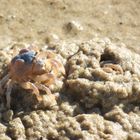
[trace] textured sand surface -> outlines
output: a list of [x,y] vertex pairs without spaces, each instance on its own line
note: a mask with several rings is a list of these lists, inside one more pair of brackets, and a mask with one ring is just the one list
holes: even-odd
[[[31,94],[31,91],[24,90],[16,84],[14,87],[11,96],[11,109],[7,110],[5,107],[6,101],[3,94],[1,97],[0,110],[1,108],[1,121],[0,125],[1,135],[0,139],[4,140],[15,139],[21,139],[36,140],[40,139],[49,140],[95,140],[101,140],[99,139],[108,140],[136,140],[140,139],[140,113],[139,109],[140,97],[140,74],[139,63],[140,55],[135,53],[123,46],[118,46],[110,41],[108,38],[103,39],[95,38],[94,39],[84,42],[67,43],[62,41],[56,44],[51,45],[46,48],[42,47],[42,49],[50,49],[58,54],[64,63],[66,70],[66,74],[63,81],[63,86],[54,85],[55,90],[51,90],[53,94],[58,94],[58,98],[56,100],[57,104],[53,106],[46,106],[45,101],[39,102],[35,99],[37,98]],[[7,59],[12,57],[11,54],[13,49],[7,48],[7,52],[8,56]],[[4,65],[7,61],[5,57],[1,63]],[[40,96],[48,96],[42,94]],[[73,46],[73,49],[70,47]]]
[[86,1],[78,0],[14,0],[0,0],[0,78],[8,72],[7,67],[12,57],[16,54],[15,50],[26,47],[30,44],[34,44],[43,51],[49,49],[58,54],[66,69],[66,74],[63,83],[58,83],[51,89],[53,94],[58,94],[57,104],[54,106],[46,107],[45,101],[47,97],[42,93],[44,101],[39,104],[36,97],[32,95],[30,91],[24,90],[17,85],[14,86],[11,96],[11,109],[5,109],[6,102],[5,95],[0,95],[0,140],[140,140],[140,111],[139,107],[140,101],[140,54],[139,56],[140,48],[140,11],[140,4],[139,0],[90,0]]

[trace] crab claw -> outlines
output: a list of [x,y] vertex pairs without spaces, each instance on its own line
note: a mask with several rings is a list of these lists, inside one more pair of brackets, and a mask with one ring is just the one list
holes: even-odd
[[30,89],[34,92],[32,93],[35,94],[37,98],[38,101],[42,101],[42,99],[39,93],[39,90],[38,89],[33,83],[29,82],[22,82],[24,83],[20,83],[21,87],[25,89]]

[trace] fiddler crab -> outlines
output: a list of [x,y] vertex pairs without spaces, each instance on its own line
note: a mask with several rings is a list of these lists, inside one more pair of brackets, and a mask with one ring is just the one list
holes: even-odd
[[[10,108],[11,104],[11,94],[14,84],[18,84],[24,89],[28,89],[32,90],[32,93],[36,95],[36,98],[39,102],[42,101],[42,96],[41,96],[39,91],[42,90],[48,95],[47,97],[55,104],[56,102],[55,95],[52,94],[49,88],[50,85],[54,84],[57,78],[59,78],[60,75],[65,75],[65,71],[64,67],[62,63],[55,59],[55,53],[54,53],[50,51],[47,52],[45,57],[40,57],[41,55],[35,51],[26,48],[20,50],[18,55],[15,56],[11,61],[8,68],[9,68],[9,71],[7,75],[3,77],[1,81],[0,82],[0,90],[4,93],[5,91],[6,99],[6,107],[9,108]],[[3,90],[6,89],[6,91]]]

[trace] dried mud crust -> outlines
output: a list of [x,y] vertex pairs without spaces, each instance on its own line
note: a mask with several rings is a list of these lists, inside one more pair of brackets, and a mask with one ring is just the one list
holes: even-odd
[[[64,82],[64,86],[60,86],[54,90],[52,90],[52,93],[58,93],[57,105],[49,108],[45,108],[45,104],[38,105],[37,101],[30,93],[18,87],[15,87],[12,93],[12,110],[4,110],[4,104],[5,100],[1,99],[0,114],[0,140],[11,140],[9,139],[18,140],[66,140],[117,140],[140,140],[140,115],[139,106],[140,90],[139,86],[140,74],[140,68],[139,64],[140,56],[137,54],[130,51],[123,45],[116,45],[111,43],[109,39],[102,39],[96,38],[86,42],[77,42],[71,43],[61,42],[56,44],[52,44],[47,48],[56,52],[61,59],[66,68],[66,76]],[[37,104],[36,108],[32,107]],[[10,53],[8,57],[11,57]]]

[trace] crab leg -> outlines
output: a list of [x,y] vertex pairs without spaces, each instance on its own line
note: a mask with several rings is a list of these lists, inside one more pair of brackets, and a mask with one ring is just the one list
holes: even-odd
[[35,83],[35,86],[39,89],[44,91],[49,95],[45,97],[47,97],[47,104],[50,105],[51,103],[52,106],[57,104],[56,100],[56,96],[53,94],[51,92],[49,88],[41,84]]
[[58,61],[54,59],[53,58],[53,62],[57,65],[57,70],[59,70],[64,76],[65,74],[65,70],[63,65]]
[[47,69],[52,73],[56,75],[58,75],[58,67],[55,61],[50,60],[52,59],[47,59],[45,63],[46,67],[46,69]]
[[35,85],[39,90],[43,90],[44,91],[48,94],[51,94],[51,92],[49,88],[41,84],[35,83]]
[[47,58],[47,59],[50,58],[55,58],[55,53],[52,52],[52,51],[47,50],[47,51],[42,52],[36,56],[40,58],[40,59],[48,57]]
[[53,74],[49,73],[46,73],[39,76],[35,76],[37,77],[33,78],[34,81],[41,83],[41,82],[44,83],[46,83],[44,84],[48,86],[54,83],[55,82],[55,78]]
[[58,76],[60,71],[62,74],[65,74],[65,70],[62,64],[56,60],[54,59],[50,59],[46,60],[46,64],[45,62],[46,66],[46,69],[48,69],[48,67],[51,72],[52,73],[56,75],[57,76]]
[[9,82],[7,84],[6,97],[7,105],[6,103],[7,108],[10,108],[11,100],[11,93],[13,85],[13,81],[11,80],[9,80]]
[[29,82],[24,82],[20,84],[22,88],[27,89],[32,89],[33,90],[33,94],[35,94],[38,100],[39,101],[43,100],[42,99],[40,95],[39,94],[39,90],[38,89],[33,83]]
[[3,85],[5,85],[5,84],[9,79],[10,77],[8,73],[6,76],[4,76],[0,82],[0,93],[4,92],[3,91],[3,87],[2,89]]

